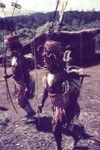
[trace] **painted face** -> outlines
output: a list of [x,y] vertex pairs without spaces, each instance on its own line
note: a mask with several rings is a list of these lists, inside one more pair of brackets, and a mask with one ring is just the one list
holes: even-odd
[[9,49],[12,53],[15,52],[17,52],[19,48],[20,43],[18,37],[13,35],[9,35],[6,40],[7,41],[7,45]]
[[43,53],[43,59],[45,67],[50,70],[54,69],[57,65],[57,55],[55,53],[49,52],[47,53]]
[[44,65],[49,71],[53,71],[57,69],[59,64],[59,60],[61,59],[60,55],[61,57],[60,53],[61,54],[59,47],[59,45],[57,45],[58,43],[54,41],[54,44],[53,41],[51,41],[45,44],[48,44],[44,46],[44,49],[42,57],[43,56]]

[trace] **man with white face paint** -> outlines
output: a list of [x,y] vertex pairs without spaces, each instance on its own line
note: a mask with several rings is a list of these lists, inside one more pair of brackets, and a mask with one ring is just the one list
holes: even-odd
[[[42,109],[47,98],[47,97],[50,99],[51,103],[53,106],[53,111],[54,113],[52,121],[52,130],[56,140],[57,144],[57,150],[62,150],[61,144],[62,138],[62,126],[67,124],[67,128],[71,129],[70,128],[75,117],[78,118],[80,112],[80,108],[78,102],[77,103],[77,98],[79,97],[81,85],[82,85],[83,79],[84,77],[89,76],[80,72],[80,68],[76,66],[70,66],[69,64],[72,60],[71,55],[70,57],[71,52],[69,51],[65,51],[64,55],[62,52],[62,50],[61,43],[57,41],[51,40],[47,40],[44,45],[43,56],[44,60],[44,64],[48,71],[48,72],[45,78],[44,77],[46,85],[44,90],[43,95],[42,101],[38,108],[39,111],[42,112]],[[76,144],[74,140],[74,145]],[[66,67],[66,63],[67,61],[67,65]]]
[[51,40],[49,40],[45,42],[44,47],[43,55],[44,59],[44,64],[47,69],[48,69],[48,73],[46,77],[45,78],[46,82],[46,86],[43,95],[42,103],[39,106],[39,111],[41,112],[47,97],[49,97],[50,100],[52,105],[53,105],[53,109],[54,115],[52,121],[52,130],[56,140],[57,144],[57,146],[58,150],[59,150],[63,149],[61,147],[62,134],[61,133],[62,127],[66,118],[66,112],[64,103],[63,98],[63,90],[62,85],[64,81],[68,79],[68,75],[66,71],[62,68],[64,68],[63,60],[62,62],[63,56],[63,55],[61,51],[61,43],[57,41]]

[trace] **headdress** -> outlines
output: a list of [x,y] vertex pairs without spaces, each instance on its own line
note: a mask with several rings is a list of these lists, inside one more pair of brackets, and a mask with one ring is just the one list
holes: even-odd
[[44,45],[44,51],[49,52],[60,52],[61,50],[61,43],[57,41],[51,40],[47,40]]

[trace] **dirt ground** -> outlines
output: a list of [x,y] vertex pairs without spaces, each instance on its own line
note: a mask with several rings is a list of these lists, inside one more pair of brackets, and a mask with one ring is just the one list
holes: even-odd
[[[5,82],[3,78],[3,72],[4,72],[3,68],[0,68],[0,122],[0,150],[56,150],[56,143],[52,133],[50,124],[52,113],[50,102],[47,100],[43,110],[43,114],[37,114],[37,116],[40,122],[40,128],[34,123],[29,124],[25,124],[23,120],[25,113],[17,104],[17,102],[14,97],[14,87],[13,80],[9,78],[9,87],[12,98],[12,99],[17,110],[17,114],[14,110],[10,102],[11,101],[7,101],[6,87]],[[79,100],[80,108],[80,114],[79,119],[74,122],[74,127],[71,134],[66,131],[63,131],[63,135],[62,144],[63,150],[73,150],[71,149],[80,150],[99,150],[100,148],[100,64],[95,66],[89,67],[84,69],[85,73],[86,73],[92,76],[91,77],[87,77],[84,79]],[[42,91],[42,85],[43,87],[41,80],[46,71],[43,70],[38,70],[34,72],[31,72],[32,76],[37,80],[36,92],[35,94],[37,95],[34,99],[30,101],[34,110],[37,110],[40,98],[40,95]],[[74,149],[73,147],[73,141],[75,140],[77,141],[77,145]],[[9,68],[8,71],[9,73]]]

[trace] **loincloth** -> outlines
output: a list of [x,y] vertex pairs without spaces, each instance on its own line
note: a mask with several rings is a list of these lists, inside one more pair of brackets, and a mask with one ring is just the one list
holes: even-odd
[[22,81],[15,81],[15,95],[17,100],[20,101],[24,99],[25,99],[26,94],[27,90],[27,88],[26,84]]
[[52,122],[52,124],[56,124],[58,122],[62,122],[63,120],[64,115],[65,117],[65,108],[63,100],[63,98],[62,94],[53,94],[49,93],[49,98],[53,106],[53,110],[54,114]]

